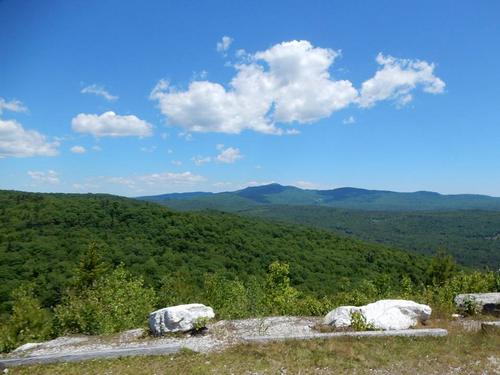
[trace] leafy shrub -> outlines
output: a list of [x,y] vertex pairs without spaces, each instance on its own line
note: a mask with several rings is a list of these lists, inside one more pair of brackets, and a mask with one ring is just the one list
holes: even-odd
[[220,274],[212,274],[205,277],[205,294],[206,302],[215,309],[216,314],[223,319],[235,319],[245,317],[249,315],[249,306],[247,294],[247,289],[243,283],[237,279],[233,280],[230,280]]
[[460,310],[464,315],[470,316],[474,316],[480,313],[482,309],[482,306],[473,298],[468,298],[463,301],[463,305]]
[[203,330],[207,326],[211,319],[206,317],[199,317],[199,318],[195,320],[193,324],[195,333],[196,332],[199,332]]
[[111,333],[144,325],[148,314],[152,310],[156,300],[154,290],[143,287],[143,280],[139,278],[134,278],[120,265],[107,276],[101,277],[94,286],[77,292],[69,291],[62,304],[55,308],[55,321],[56,331],[60,334],[73,333],[100,334]]
[[351,313],[351,327],[356,331],[361,331],[374,330],[375,328],[373,324],[371,323],[367,323],[366,319],[362,313],[358,311],[355,311]]
[[271,314],[283,315],[292,313],[293,314],[295,306],[299,296],[299,292],[290,285],[289,270],[289,266],[288,264],[275,261],[269,266],[267,275],[266,276],[266,295],[268,307]]
[[52,329],[50,313],[41,307],[39,302],[34,295],[34,284],[25,284],[12,292],[13,305],[12,313],[6,323],[1,325],[0,332],[0,352],[10,351],[20,345],[30,341],[37,341],[44,340],[50,337]]
[[164,307],[192,303],[199,303],[203,298],[203,294],[200,289],[196,284],[196,281],[191,278],[187,272],[181,271],[177,271],[162,278],[160,287],[157,292],[158,302],[158,307]]

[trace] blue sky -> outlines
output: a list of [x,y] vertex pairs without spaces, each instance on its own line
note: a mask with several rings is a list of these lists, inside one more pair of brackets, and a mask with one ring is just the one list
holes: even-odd
[[500,3],[493,1],[462,2],[454,1],[318,1],[254,2],[232,1],[26,1],[0,0],[0,188],[32,191],[103,192],[132,196],[180,191],[222,191],[271,182],[314,188],[349,186],[402,191],[431,190],[446,193],[479,193],[500,196],[500,118],[499,113]]

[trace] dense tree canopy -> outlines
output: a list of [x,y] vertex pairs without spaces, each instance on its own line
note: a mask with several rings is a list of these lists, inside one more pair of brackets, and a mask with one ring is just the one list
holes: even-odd
[[386,274],[387,282],[398,284],[403,274],[409,275],[414,281],[422,281],[428,262],[426,258],[376,244],[370,244],[347,238],[321,230],[269,222],[261,219],[244,218],[232,214],[216,213],[177,213],[155,204],[107,195],[44,194],[1,191],[0,199],[0,305],[3,312],[8,311],[11,291],[26,281],[34,281],[43,306],[52,306],[59,303],[63,292],[74,278],[81,256],[93,243],[98,244],[103,260],[114,266],[121,264],[134,275],[143,277],[146,286],[159,287],[166,276],[174,274],[201,288],[205,274],[217,272],[245,281],[250,276],[263,280],[268,266],[276,260],[290,264],[291,283],[300,289],[322,295],[355,287],[363,280],[376,278],[380,274]]

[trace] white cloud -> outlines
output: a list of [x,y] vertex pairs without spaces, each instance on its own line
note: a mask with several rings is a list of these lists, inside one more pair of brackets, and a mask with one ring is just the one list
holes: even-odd
[[118,115],[111,111],[109,111],[100,115],[92,114],[79,114],[72,119],[72,129],[77,132],[91,134],[97,137],[112,136],[110,137],[127,136],[133,136],[144,137],[152,135],[153,126],[145,121],[133,115],[126,115],[124,116]]
[[321,186],[312,182],[300,180],[294,183],[295,186],[304,189],[317,189]]
[[14,112],[27,112],[27,108],[21,101],[17,100],[6,101],[4,98],[0,97],[0,113],[1,115],[4,110],[6,110]]
[[0,157],[27,157],[40,155],[41,156],[53,156],[58,154],[58,150],[59,142],[55,141],[52,142],[48,141],[46,136],[34,130],[25,130],[21,124],[14,120],[4,120],[0,119]]
[[208,156],[206,157],[198,155],[198,156],[193,157],[192,160],[193,161],[195,165],[200,166],[211,162],[212,160],[212,158]]
[[85,147],[77,145],[74,146],[70,148],[71,152],[78,154],[84,154],[86,151]]
[[168,82],[160,81],[151,93],[151,98],[158,101],[160,109],[167,117],[171,123],[179,125],[190,131],[207,132],[239,133],[246,129],[272,134],[284,134],[283,130],[277,127],[275,123],[307,123],[329,116],[332,112],[348,106],[357,97],[357,92],[349,81],[342,80],[338,81],[331,79],[328,70],[339,53],[330,49],[313,47],[308,41],[291,41],[276,45],[267,50],[252,55],[252,62],[236,65],[237,74],[231,81],[228,90],[220,84],[207,81],[196,81],[191,83],[187,91],[178,91],[170,87]]
[[343,120],[343,124],[353,124],[357,121],[356,120],[354,116],[350,116],[348,117]]
[[145,184],[150,186],[155,185],[192,185],[204,181],[205,178],[187,171],[188,172],[172,173],[174,172],[155,173],[141,176],[123,177],[109,177],[104,180],[109,183],[121,185],[125,185],[131,188],[138,188],[140,185]]
[[230,147],[225,149],[221,149],[221,151],[218,156],[217,154],[216,160],[222,163],[226,163],[226,164],[235,162],[243,157],[241,154],[239,149]]
[[197,155],[191,159],[195,165],[200,166],[212,162],[212,161],[222,163],[228,164],[236,162],[239,159],[243,158],[238,148],[229,147],[227,148],[222,144],[217,144],[215,148],[219,151],[218,155],[214,156],[215,157]]
[[361,95],[349,80],[334,80],[329,71],[336,59],[340,56],[340,52],[327,48],[314,47],[310,42],[295,40],[278,44],[266,50],[250,54],[243,51],[239,52],[242,61],[234,66],[236,73],[227,87],[219,83],[201,80],[191,82],[187,90],[182,91],[177,89],[164,80],[159,81],[150,94],[151,99],[157,101],[160,110],[171,124],[180,126],[191,132],[217,132],[237,134],[245,130],[249,130],[270,134],[295,134],[297,130],[286,131],[278,124],[307,124],[330,116],[333,112],[341,110],[353,104],[368,107],[380,100],[398,100],[401,105],[411,100],[411,90],[421,85],[426,93],[441,93],[444,89],[444,82],[432,74],[435,66],[424,61],[396,59],[379,54],[377,61],[382,67],[373,77],[362,84]]
[[216,47],[218,52],[223,53],[223,54],[226,53],[230,46],[234,40],[234,39],[228,36],[223,36],[220,42],[218,42]]
[[201,182],[205,180],[205,178],[187,171],[188,172],[175,173],[169,172],[152,174],[138,177],[137,180],[145,183],[148,185],[192,185]]
[[428,93],[435,94],[444,92],[445,84],[441,79],[434,75],[435,65],[422,60],[400,59],[389,56],[385,56],[380,52],[376,58],[377,63],[383,67],[375,73],[374,77],[364,82],[360,91],[359,104],[362,107],[372,107],[376,102],[384,100],[394,100],[400,105],[404,105],[412,100],[411,91],[418,86],[422,87],[423,91]]
[[119,97],[111,94],[107,91],[105,90],[103,86],[95,85],[97,84],[92,84],[92,85],[85,87],[81,90],[81,93],[86,94],[94,94],[103,98],[107,100],[108,101],[115,101],[120,98]]
[[180,166],[182,165],[182,161],[176,160],[172,160],[171,163],[172,164],[176,166]]
[[60,183],[59,174],[56,172],[52,170],[48,170],[47,172],[39,171],[28,171],[27,173],[31,178],[34,181],[38,183],[55,185]]
[[81,191],[104,192],[113,192],[116,194],[134,195],[141,194],[145,195],[171,192],[192,191],[200,188],[200,184],[206,181],[205,177],[187,171],[178,173],[170,172],[154,173],[142,175],[124,176],[100,176],[88,177],[81,181],[75,183],[71,186],[76,190]]

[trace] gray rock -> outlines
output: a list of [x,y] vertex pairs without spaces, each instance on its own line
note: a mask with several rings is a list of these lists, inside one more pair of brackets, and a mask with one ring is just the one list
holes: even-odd
[[465,307],[467,301],[472,301],[478,305],[483,313],[488,313],[496,315],[500,315],[500,293],[480,293],[460,294],[455,297],[454,301],[457,308],[462,309]]
[[151,313],[149,317],[149,326],[152,333],[158,336],[168,333],[175,332],[186,332],[194,329],[196,322],[200,319],[211,319],[215,317],[213,309],[202,304],[188,304],[164,308]]

